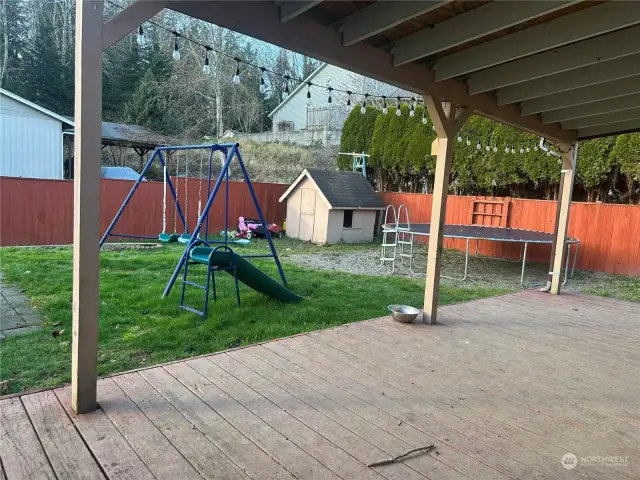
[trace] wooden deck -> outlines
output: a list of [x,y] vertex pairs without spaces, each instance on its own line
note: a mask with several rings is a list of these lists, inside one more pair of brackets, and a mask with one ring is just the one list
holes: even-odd
[[[528,291],[441,308],[437,326],[405,325],[381,318],[102,379],[98,382],[99,411],[77,417],[69,413],[69,387],[0,400],[0,479],[45,478],[282,479],[523,479],[566,478],[617,479],[640,478],[640,305],[581,295],[552,296]],[[388,466],[370,468],[366,465],[432,443],[436,449]],[[568,470],[560,461],[569,451],[578,457],[578,466]]]

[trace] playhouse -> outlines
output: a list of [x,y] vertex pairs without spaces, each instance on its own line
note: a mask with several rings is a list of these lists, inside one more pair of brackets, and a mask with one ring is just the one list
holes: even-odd
[[286,232],[287,237],[297,238],[319,244],[334,244],[342,241],[347,243],[372,242],[377,213],[385,206],[365,177],[360,172],[346,171],[337,171],[309,168],[304,170],[300,174],[280,198],[280,202],[287,201]]

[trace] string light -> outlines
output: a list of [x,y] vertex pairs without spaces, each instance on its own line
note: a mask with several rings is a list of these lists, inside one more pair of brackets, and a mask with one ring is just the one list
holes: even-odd
[[490,152],[491,148],[490,143],[491,142],[487,139],[485,150],[488,152]]
[[508,143],[505,148],[505,153],[509,153],[510,149]]
[[307,84],[308,89],[307,87],[306,99],[307,97],[307,104],[308,106],[311,102],[311,95],[310,88],[312,84],[313,83],[309,82]]
[[211,72],[208,55],[209,49],[207,48],[205,48],[205,58],[203,68],[202,70],[205,75],[209,75]]
[[332,87],[328,87],[328,101],[327,99],[328,104],[331,104],[332,102],[332,92],[333,88]]
[[536,145],[538,144],[534,145],[534,151],[536,151],[537,153],[538,149],[538,145]]
[[412,98],[411,101],[410,114],[409,112],[410,117],[414,117],[415,113],[415,99]]
[[497,152],[498,150],[497,144],[494,143],[493,150],[493,152]]
[[461,135],[458,135],[457,139],[459,143],[461,143],[463,139]]
[[348,96],[347,103],[347,108],[350,109],[351,109],[351,96],[352,92],[351,91],[347,91]]
[[261,72],[260,81],[259,91],[261,94],[265,94],[266,92],[266,86],[264,78],[264,75],[266,70],[264,67],[260,67]]
[[481,150],[482,147],[480,142],[478,139],[476,146],[477,150]]
[[426,111],[423,112],[422,122],[425,126],[428,122],[427,115],[426,116]]
[[468,135],[466,138],[466,145],[469,146],[471,145],[471,142]]
[[288,97],[290,92],[289,91],[289,83],[290,77],[287,75],[285,75],[285,89],[282,94],[282,100],[286,100]]
[[529,153],[530,152],[530,148],[528,145],[526,148],[526,153]]
[[369,95],[365,93],[362,106],[360,112],[363,116],[366,112],[366,107],[367,99]]
[[515,148],[512,147],[511,150],[511,154],[515,154]]
[[401,116],[401,108],[400,104],[401,100],[401,97],[397,97],[397,103],[396,116]]
[[236,68],[234,76],[232,78],[232,83],[236,85],[240,84],[240,60],[239,58],[235,58],[236,64]]
[[143,46],[146,44],[146,40],[143,29],[142,25],[141,24],[138,28],[137,38],[136,38],[138,46]]
[[522,154],[524,153],[524,146],[521,146],[519,151],[521,155]]
[[383,102],[383,107],[382,111],[383,115],[387,115],[388,113],[387,101],[387,97],[386,96],[382,96]]
[[180,35],[179,33],[174,31],[173,33],[174,37],[174,49],[172,55],[173,60],[178,61],[181,59],[181,54],[179,48],[178,39]]

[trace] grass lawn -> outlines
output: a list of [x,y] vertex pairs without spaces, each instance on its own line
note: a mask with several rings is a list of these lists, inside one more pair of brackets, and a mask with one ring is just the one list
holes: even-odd
[[[182,251],[182,245],[166,245],[162,249],[146,251],[101,252],[100,336],[98,374],[103,375],[341,324],[385,315],[389,303],[423,304],[424,280],[396,277],[380,277],[304,269],[287,262],[287,255],[315,250],[332,251],[349,250],[348,246],[316,247],[282,238],[277,244],[291,289],[306,298],[297,305],[284,304],[261,295],[241,285],[241,307],[236,309],[232,278],[226,275],[218,282],[219,302],[211,304],[206,320],[179,308],[180,283],[176,285],[167,300],[160,297]],[[21,287],[44,320],[43,328],[38,332],[7,338],[0,343],[0,380],[9,382],[9,392],[57,385],[70,381],[71,341],[72,254],[71,248],[48,249],[38,248],[5,248],[0,250],[0,264],[7,283]],[[509,289],[492,286],[462,286],[441,285],[440,304],[446,304],[504,293]],[[276,278],[276,268],[271,258],[253,261],[261,269]],[[189,304],[201,307],[203,291],[192,289],[187,296]],[[265,252],[266,243],[260,240],[244,250],[253,253]]]

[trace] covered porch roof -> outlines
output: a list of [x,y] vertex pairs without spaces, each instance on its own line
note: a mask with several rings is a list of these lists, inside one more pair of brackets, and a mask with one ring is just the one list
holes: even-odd
[[242,2],[242,6],[224,1],[166,1],[168,8],[412,91],[435,95],[444,100],[471,108],[477,113],[557,141],[569,141],[640,130],[640,6],[638,2],[560,0],[556,1],[487,1],[431,0],[398,2],[384,1],[260,1]]

